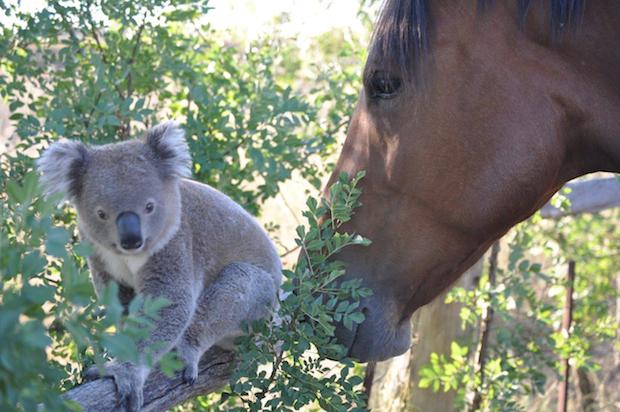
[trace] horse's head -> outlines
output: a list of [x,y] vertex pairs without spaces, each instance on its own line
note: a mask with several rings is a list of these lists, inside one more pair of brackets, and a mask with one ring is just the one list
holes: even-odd
[[[560,44],[551,45],[545,2],[535,2],[526,26],[520,30],[515,17],[519,12],[508,2],[496,2],[480,15],[470,9],[469,2],[459,2],[429,10],[423,1],[388,1],[375,32],[364,74],[364,86],[334,175],[367,171],[362,183],[362,205],[343,230],[360,233],[374,242],[368,247],[354,247],[337,256],[347,264],[347,277],[360,277],[375,293],[361,303],[367,319],[353,332],[341,327],[336,331],[339,340],[350,348],[350,355],[362,360],[380,360],[405,352],[410,344],[410,316],[419,307],[431,301],[461,275],[497,239],[513,225],[534,213],[566,180],[594,170],[619,170],[620,144],[609,144],[602,150],[606,138],[620,130],[620,123],[603,104],[598,92],[579,68],[581,51],[605,33],[584,23],[580,30],[593,37],[579,36]],[[590,76],[618,93],[618,73],[595,62],[596,55],[590,54]],[[428,30],[425,23],[432,14],[433,30]],[[604,18],[602,13],[591,18]]]

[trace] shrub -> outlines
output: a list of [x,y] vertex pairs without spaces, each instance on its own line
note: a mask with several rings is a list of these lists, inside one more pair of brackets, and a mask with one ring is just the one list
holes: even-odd
[[[346,349],[336,342],[334,336],[334,324],[339,321],[350,330],[365,319],[363,313],[358,310],[360,298],[370,296],[371,290],[360,287],[361,279],[340,281],[345,269],[342,263],[333,259],[334,255],[348,247],[369,245],[369,241],[356,234],[340,233],[335,231],[352,217],[353,211],[359,204],[360,191],[355,186],[363,176],[362,172],[349,181],[345,174],[329,189],[329,199],[316,200],[309,197],[305,213],[306,225],[297,227],[297,243],[302,251],[294,270],[284,270],[285,279],[283,289],[285,296],[280,303],[275,319],[256,322],[251,326],[252,334],[240,339],[239,354],[239,365],[231,378],[231,390],[242,402],[242,407],[236,406],[235,410],[298,410],[306,405],[317,404],[323,409],[329,411],[364,410],[365,396],[361,388],[362,378],[353,372],[354,364],[346,355]],[[328,358],[339,360],[343,366],[336,366]]]

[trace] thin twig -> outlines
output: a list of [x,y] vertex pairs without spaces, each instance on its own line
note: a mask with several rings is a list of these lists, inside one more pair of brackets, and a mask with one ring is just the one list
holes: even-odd
[[94,103],[91,109],[88,114],[88,116],[84,121],[84,125],[87,132],[89,128],[91,123],[92,117],[100,100],[102,96],[102,92],[100,90],[95,97]]
[[[55,10],[61,18],[63,23],[63,26],[70,36],[77,48],[77,53],[83,56],[83,51],[81,45],[81,43],[75,31],[70,23],[67,18],[66,14],[63,12],[62,7],[60,7],[55,9]],[[58,2],[54,2],[54,6],[55,4]]]
[[143,21],[139,27],[135,36],[134,41],[134,45],[130,56],[127,62],[127,73],[126,77],[127,87],[127,97],[130,98],[133,92],[132,83],[132,78],[131,67],[133,64],[139,48],[142,33],[146,25],[146,11],[145,13]]
[[[111,64],[107,57],[105,50],[98,33],[94,22],[91,17],[88,13],[86,14],[87,18],[86,19],[89,24],[90,32],[95,42],[96,47],[101,57],[102,62],[110,68]],[[125,98],[123,91],[115,81],[112,81],[112,83],[119,96],[123,101]]]
[[285,206],[295,221],[298,225],[301,224],[301,223],[298,217],[284,195],[282,189],[281,191],[280,189],[279,194]]
[[298,250],[299,250],[300,246],[298,245],[286,251],[281,255],[280,254],[280,258],[284,258],[294,252]]
[[191,92],[191,88],[188,87],[187,100],[187,106],[186,111],[187,109],[187,114],[186,116],[188,121],[190,118],[191,113],[192,97]]

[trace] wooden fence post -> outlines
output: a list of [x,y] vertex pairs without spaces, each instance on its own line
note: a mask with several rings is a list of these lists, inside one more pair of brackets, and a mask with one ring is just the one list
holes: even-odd
[[[475,354],[475,372],[479,377],[480,381],[479,386],[474,388],[473,399],[472,403],[469,409],[470,412],[474,412],[480,410],[483,399],[483,392],[485,384],[485,378],[486,356],[488,346],[488,342],[492,325],[494,318],[494,308],[491,300],[480,323],[480,329],[478,345]],[[496,278],[498,262],[498,257],[500,249],[500,239],[493,244],[489,261],[488,282],[493,290],[496,285]]]
[[[573,292],[575,276],[575,262],[571,260],[568,266],[567,281],[563,315],[561,331],[566,337],[570,337],[570,329],[572,321],[573,297]],[[570,369],[569,360],[571,360],[567,357],[561,360],[563,372],[563,381],[559,382],[557,412],[567,412],[569,376]]]

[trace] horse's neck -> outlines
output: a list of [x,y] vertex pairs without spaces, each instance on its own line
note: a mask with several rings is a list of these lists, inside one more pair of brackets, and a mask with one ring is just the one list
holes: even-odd
[[567,31],[564,39],[550,47],[552,53],[561,59],[568,69],[562,72],[564,83],[561,93],[562,102],[560,106],[564,111],[564,128],[568,136],[567,143],[566,166],[563,172],[565,180],[594,171],[605,171],[620,172],[620,48],[616,47],[620,40],[620,9],[616,0],[602,1],[588,3],[582,21],[572,32]]

